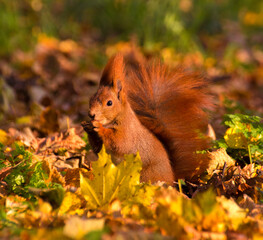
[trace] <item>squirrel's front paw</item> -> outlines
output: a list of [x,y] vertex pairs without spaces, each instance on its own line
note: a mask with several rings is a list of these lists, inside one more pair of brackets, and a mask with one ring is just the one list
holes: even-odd
[[94,127],[92,123],[90,122],[92,121],[84,121],[82,122],[81,123],[81,124],[84,129],[87,133],[92,132],[94,129]]
[[94,128],[93,130],[97,132],[99,132],[103,127],[101,123],[97,121],[93,121],[92,124]]

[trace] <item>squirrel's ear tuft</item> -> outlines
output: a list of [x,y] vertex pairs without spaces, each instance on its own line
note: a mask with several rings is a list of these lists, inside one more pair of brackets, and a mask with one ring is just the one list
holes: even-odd
[[123,79],[124,75],[124,62],[123,55],[119,53],[119,54],[116,55],[113,59],[113,66],[112,66],[114,73],[113,71],[114,77],[114,79]]
[[122,81],[125,77],[124,68],[125,68],[123,56],[122,54],[118,53],[118,54],[112,57],[111,57],[106,66],[104,69],[100,83],[100,85],[106,85],[115,86],[116,84],[115,80],[116,81],[118,80]]

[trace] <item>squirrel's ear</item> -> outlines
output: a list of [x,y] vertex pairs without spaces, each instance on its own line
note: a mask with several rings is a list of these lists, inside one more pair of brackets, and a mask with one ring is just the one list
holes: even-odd
[[118,79],[121,80],[125,78],[125,75],[124,70],[125,66],[124,62],[123,55],[119,53],[120,54],[114,55],[116,56],[111,57],[106,66],[104,69],[100,83],[102,85],[104,85],[113,86],[117,84],[115,83]]

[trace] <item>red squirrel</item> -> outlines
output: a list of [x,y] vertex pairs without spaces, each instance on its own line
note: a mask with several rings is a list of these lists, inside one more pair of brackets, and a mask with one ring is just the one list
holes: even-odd
[[208,154],[201,154],[196,152],[209,148],[209,142],[205,134],[208,124],[208,113],[203,109],[211,107],[211,99],[205,89],[206,82],[200,75],[179,69],[172,70],[159,62],[152,64],[148,64],[142,61],[132,68],[126,65],[124,58],[120,53],[109,60],[102,74],[98,91],[90,98],[89,121],[82,124],[88,134],[90,143],[95,153],[99,153],[103,143],[108,153],[112,154],[113,162],[120,162],[124,154],[135,154],[138,150],[143,164],[141,175],[141,181],[149,181],[153,182],[162,181],[172,184],[178,178],[189,179],[205,170],[209,162]]

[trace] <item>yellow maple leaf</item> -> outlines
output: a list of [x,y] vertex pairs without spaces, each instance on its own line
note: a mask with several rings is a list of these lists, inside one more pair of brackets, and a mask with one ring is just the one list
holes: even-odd
[[75,193],[70,192],[66,192],[65,196],[59,209],[58,213],[61,214],[68,213],[73,215],[77,213],[81,213],[80,209],[82,205],[83,199]]
[[247,213],[246,210],[243,209],[238,206],[236,202],[232,199],[227,199],[226,197],[222,196],[218,197],[217,198],[217,202],[219,202],[219,203],[224,210],[226,214],[225,215],[226,220],[227,218],[228,228],[231,229],[232,229],[236,231],[242,224],[246,218],[247,217]]
[[246,138],[242,132],[237,132],[238,129],[236,128],[228,128],[224,136],[224,138],[227,144],[230,148],[239,149],[247,149],[248,147],[248,143]]
[[107,207],[110,202],[117,198],[120,200],[124,200],[128,199],[131,195],[135,193],[136,187],[140,182],[140,172],[142,168],[142,163],[139,154],[135,156],[131,155],[126,155],[121,163],[116,166],[112,163],[111,156],[107,154],[104,145],[99,155],[99,159],[95,163],[94,161],[92,165],[94,177],[92,180],[87,178],[80,174],[80,185],[81,191],[83,195],[87,202],[87,206],[91,209],[95,209],[99,207]]
[[4,144],[4,145],[8,142],[8,138],[7,134],[4,130],[0,129],[0,143]]

